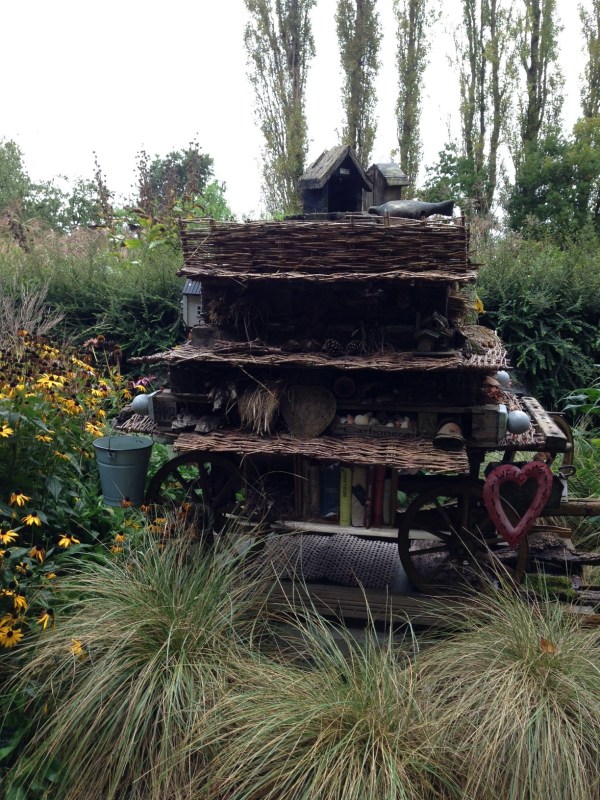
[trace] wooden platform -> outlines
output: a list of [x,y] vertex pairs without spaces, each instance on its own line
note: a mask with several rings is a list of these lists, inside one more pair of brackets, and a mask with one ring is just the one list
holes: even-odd
[[[290,581],[280,581],[269,594],[266,606],[274,612],[283,605],[292,606],[308,606],[318,613],[345,623],[360,623],[370,621],[397,626],[408,624],[418,627],[445,629],[451,627],[455,618],[452,613],[464,608],[465,599],[446,596],[437,598],[416,594],[401,594],[378,590],[365,590],[360,588],[318,584],[301,584]],[[594,613],[591,606],[565,605],[565,610],[581,618],[582,625],[589,627],[600,627],[600,613]]]

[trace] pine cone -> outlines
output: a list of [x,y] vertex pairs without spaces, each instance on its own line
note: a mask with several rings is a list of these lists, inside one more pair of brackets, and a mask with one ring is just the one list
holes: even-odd
[[348,342],[346,348],[346,352],[350,355],[361,355],[364,351],[364,347],[362,341],[357,339],[353,339]]
[[325,341],[323,345],[322,350],[328,355],[333,356],[337,356],[341,355],[344,349],[343,345],[338,340],[330,338]]

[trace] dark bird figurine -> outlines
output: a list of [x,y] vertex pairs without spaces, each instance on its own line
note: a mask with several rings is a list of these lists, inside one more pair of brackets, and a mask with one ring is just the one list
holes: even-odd
[[377,206],[373,206],[368,209],[368,213],[374,215],[383,216],[387,214],[391,217],[397,217],[418,220],[426,218],[434,214],[438,214],[446,216],[452,216],[454,207],[454,201],[450,200],[437,203],[431,203],[414,200],[396,200],[389,201]]

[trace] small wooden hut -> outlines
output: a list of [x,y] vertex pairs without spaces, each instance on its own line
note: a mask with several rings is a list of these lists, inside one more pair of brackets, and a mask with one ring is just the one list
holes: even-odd
[[409,179],[401,169],[399,165],[393,162],[387,163],[376,163],[371,165],[367,172],[367,175],[372,184],[372,191],[367,191],[364,195],[364,210],[368,209],[370,206],[379,205],[389,201],[402,200],[402,189],[409,185]]
[[331,149],[324,151],[300,178],[299,187],[302,194],[303,210],[305,214],[339,212],[361,213],[363,205],[363,192],[372,192],[371,182],[350,146],[339,145]]

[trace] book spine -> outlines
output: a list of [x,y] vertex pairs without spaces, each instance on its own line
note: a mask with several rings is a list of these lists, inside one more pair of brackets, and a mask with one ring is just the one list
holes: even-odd
[[391,472],[390,495],[390,523],[392,526],[396,526],[397,508],[398,500],[397,496],[398,492],[398,469],[392,468]]
[[352,519],[351,507],[352,495],[352,467],[342,467],[340,471],[340,497],[339,524],[342,526],[350,526]]
[[357,527],[363,527],[365,519],[365,509],[367,490],[367,467],[355,466],[352,473],[352,488],[351,511],[351,518],[352,526]]
[[381,527],[383,523],[384,495],[384,485],[386,470],[384,466],[378,465],[374,467],[373,486],[372,511],[372,523],[373,527]]
[[364,528],[371,528],[372,523],[374,488],[375,474],[375,465],[369,465],[367,473],[367,488],[365,504]]
[[383,504],[382,517],[383,525],[391,525],[391,478],[387,477],[384,481],[383,497],[382,506]]
[[338,518],[339,510],[340,474],[340,470],[339,463],[321,467],[320,472],[320,517],[332,520]]
[[319,467],[315,464],[310,464],[309,469],[309,492],[310,496],[309,503],[309,516],[311,519],[315,519],[319,517],[320,509],[320,496],[319,473]]

